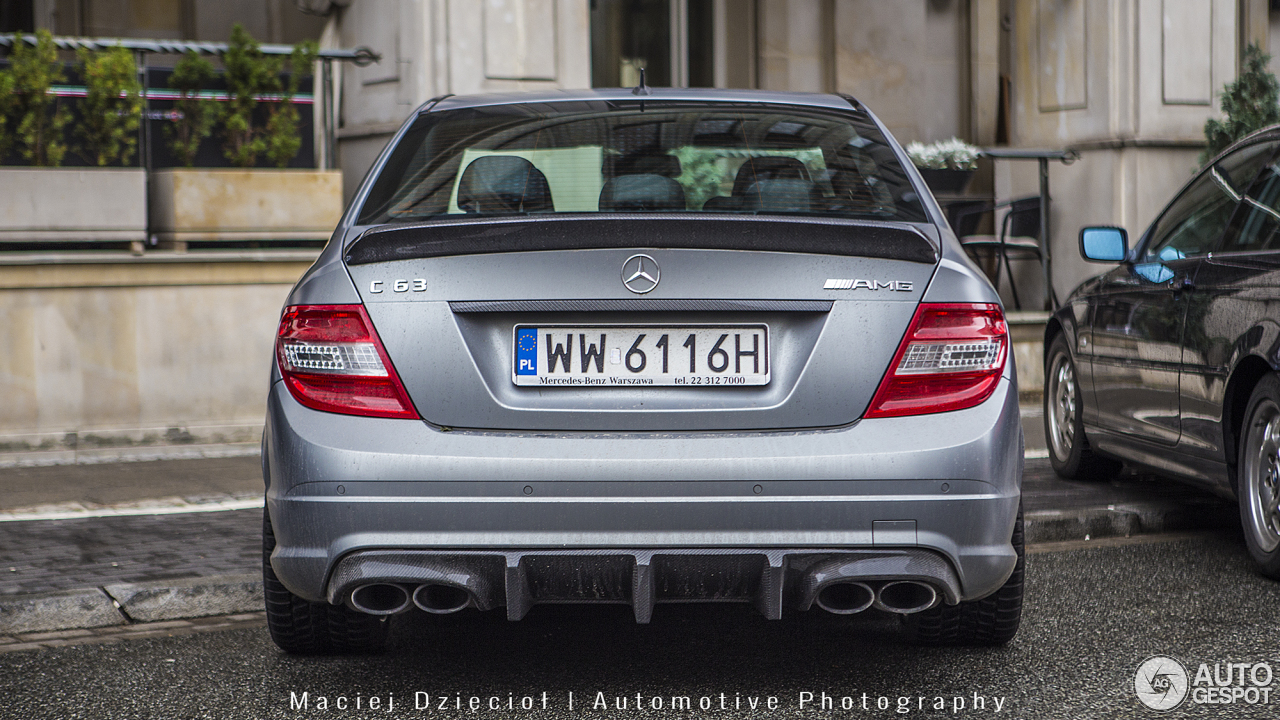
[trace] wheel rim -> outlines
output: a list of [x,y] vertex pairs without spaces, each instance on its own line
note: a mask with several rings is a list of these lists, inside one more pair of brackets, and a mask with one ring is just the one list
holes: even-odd
[[1045,414],[1049,424],[1049,441],[1056,460],[1066,463],[1075,445],[1077,407],[1076,400],[1076,387],[1073,365],[1068,355],[1064,353],[1055,356],[1048,377],[1049,384],[1046,400]]
[[1280,448],[1280,407],[1267,398],[1259,403],[1249,421],[1245,438],[1244,466],[1240,477],[1241,501],[1244,512],[1246,531],[1261,550],[1270,553],[1280,546],[1280,464],[1277,459]]

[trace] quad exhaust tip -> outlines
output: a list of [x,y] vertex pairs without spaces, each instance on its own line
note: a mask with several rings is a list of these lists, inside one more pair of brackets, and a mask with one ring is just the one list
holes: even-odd
[[414,604],[424,611],[434,614],[447,614],[459,611],[471,604],[471,594],[466,590],[457,586],[442,584],[423,584],[414,591],[412,599]]
[[909,614],[924,611],[936,605],[939,599],[937,591],[929,584],[916,581],[894,581],[883,584],[877,589],[866,583],[854,581],[829,583],[818,592],[815,603],[822,609],[835,614],[848,615],[859,613],[873,607],[883,611],[899,614]]
[[932,586],[924,583],[913,581],[897,581],[887,583],[880,588],[876,596],[875,607],[881,610],[899,614],[909,614],[924,611],[934,606],[938,600],[938,594]]
[[373,583],[359,586],[351,593],[350,600],[351,606],[363,613],[382,616],[395,614],[406,610],[410,603],[410,595],[406,588],[399,585],[388,583]]
[[816,602],[819,607],[831,613],[847,615],[861,612],[872,606],[875,600],[875,593],[869,585],[859,582],[840,582],[827,585],[817,595]]

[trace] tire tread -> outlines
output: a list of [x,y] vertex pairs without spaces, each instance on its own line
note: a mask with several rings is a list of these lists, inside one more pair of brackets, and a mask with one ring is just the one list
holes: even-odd
[[270,562],[270,556],[276,545],[269,516],[264,508],[263,533],[263,587],[268,628],[272,639],[278,647],[291,654],[355,653],[380,650],[385,644],[388,630],[387,624],[382,618],[357,612],[345,607],[307,601],[295,595],[285,587],[275,574]]
[[942,604],[930,610],[906,616],[904,620],[917,642],[927,645],[944,646],[993,646],[1006,644],[1014,638],[1020,626],[1024,593],[1025,571],[1025,558],[1022,510],[1020,506],[1011,539],[1017,555],[1017,560],[1013,572],[1001,588],[988,597],[955,605]]

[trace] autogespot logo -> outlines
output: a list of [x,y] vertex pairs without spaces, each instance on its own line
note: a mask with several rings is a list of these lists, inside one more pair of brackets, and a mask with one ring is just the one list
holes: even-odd
[[1265,705],[1270,703],[1275,677],[1271,666],[1265,662],[1230,662],[1200,663],[1193,677],[1181,662],[1168,656],[1157,655],[1148,658],[1139,666],[1134,679],[1134,690],[1139,700],[1149,708],[1159,711],[1172,710],[1188,699],[1195,705]]
[[1134,680],[1135,693],[1142,703],[1153,710],[1166,711],[1174,709],[1184,701],[1187,695],[1189,679],[1186,669],[1179,661],[1166,656],[1157,655],[1146,659],[1138,668]]

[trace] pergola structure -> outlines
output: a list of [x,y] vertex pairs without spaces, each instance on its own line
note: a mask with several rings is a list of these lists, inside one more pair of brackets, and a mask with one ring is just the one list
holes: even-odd
[[[154,54],[181,55],[191,52],[201,55],[223,56],[228,50],[228,43],[122,38],[91,38],[56,36],[52,40],[59,50],[99,50],[120,47],[135,53],[143,87],[144,117],[150,118],[149,109],[150,90],[147,86],[147,56]],[[381,55],[366,47],[352,49],[320,49],[316,56],[321,65],[321,92],[318,101],[322,103],[321,121],[324,144],[322,156],[322,170],[335,167],[337,152],[337,123],[334,99],[333,62],[351,62],[359,67],[380,62]],[[38,38],[30,34],[0,34],[0,46],[10,47],[17,41],[34,46]],[[259,49],[266,55],[291,55],[294,49],[293,45],[263,44]],[[150,123],[144,121],[140,126],[140,147],[149,148]],[[150,170],[150,152],[145,150],[139,154],[145,166]]]

